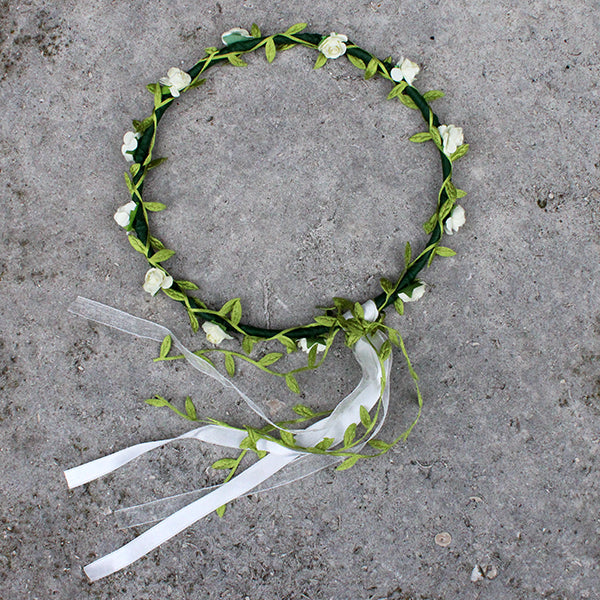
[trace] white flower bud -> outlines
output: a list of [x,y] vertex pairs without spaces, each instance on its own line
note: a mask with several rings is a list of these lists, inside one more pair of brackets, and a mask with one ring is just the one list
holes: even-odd
[[168,87],[172,97],[179,97],[180,93],[179,92],[188,86],[192,80],[190,75],[186,72],[176,67],[172,67],[167,71],[167,76],[160,79],[158,83]]
[[329,36],[321,41],[317,49],[328,59],[335,59],[346,53],[346,46],[344,42],[348,41],[347,36],[333,32]]
[[145,280],[142,288],[151,295],[155,295],[161,288],[166,289],[171,287],[173,283],[173,278],[160,269],[158,268],[150,268],[145,275]]
[[233,339],[232,336],[228,335],[220,326],[214,323],[206,321],[202,324],[202,328],[206,334],[206,337],[209,342],[215,345],[219,345],[223,340],[228,339]]
[[466,221],[466,217],[464,208],[460,205],[456,205],[453,209],[448,217],[444,223],[444,227],[446,234],[451,235],[456,232],[464,225]]

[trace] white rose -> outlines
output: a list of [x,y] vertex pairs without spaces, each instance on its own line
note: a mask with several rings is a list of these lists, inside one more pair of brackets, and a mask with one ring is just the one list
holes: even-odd
[[451,235],[459,230],[459,228],[465,224],[466,220],[465,212],[463,207],[459,205],[456,205],[451,212],[449,216],[444,223],[444,227],[446,234]]
[[317,347],[317,353],[321,353],[321,352],[325,351],[326,347],[325,345],[315,342],[311,343],[310,347],[308,346],[308,342],[307,338],[300,338],[297,343],[299,349],[308,354],[312,348],[316,345]]
[[127,228],[130,224],[131,219],[131,215],[137,207],[137,204],[133,201],[131,201],[126,204],[118,208],[114,216],[114,220],[122,227]]
[[206,334],[206,337],[209,342],[215,345],[219,345],[223,340],[228,339],[233,339],[232,336],[228,335],[220,326],[214,323],[206,321],[202,324],[202,328]]
[[462,145],[464,140],[462,128],[451,125],[442,125],[437,127],[443,142],[443,151],[448,157],[452,155],[460,145]]
[[344,35],[333,32],[329,36],[321,41],[317,49],[328,59],[335,59],[342,55],[346,52],[346,46],[344,42],[348,42],[348,38]]
[[419,285],[413,289],[410,296],[402,292],[397,295],[403,302],[413,302],[418,300],[424,295],[425,291],[425,286],[421,281]]
[[133,162],[133,152],[137,149],[138,143],[141,133],[128,131],[125,134],[123,138],[123,144],[121,148],[121,151],[123,155],[128,162]]
[[415,63],[406,58],[402,58],[400,63],[399,63],[391,70],[390,75],[394,81],[399,82],[404,79],[408,85],[411,85],[421,68]]
[[158,268],[150,268],[145,275],[145,280],[143,286],[144,290],[154,296],[161,288],[166,289],[171,287],[173,283],[173,278],[160,269]]
[[188,86],[191,82],[191,76],[186,72],[176,67],[171,67],[167,73],[167,77],[164,77],[159,80],[160,84],[169,87],[170,94],[174,97],[179,97],[179,92]]
[[245,29],[241,28],[232,28],[222,34],[221,39],[224,45],[230,45],[236,42],[240,41],[244,38],[250,38],[254,37]]

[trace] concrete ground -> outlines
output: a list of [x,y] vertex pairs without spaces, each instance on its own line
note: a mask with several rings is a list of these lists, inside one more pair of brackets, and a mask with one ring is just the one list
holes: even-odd
[[[513,0],[327,2],[189,1],[6,0],[0,3],[1,152],[0,363],[0,597],[6,599],[183,599],[571,600],[600,598],[600,545],[598,455],[600,440],[600,245],[599,13],[597,1]],[[448,92],[434,106],[442,121],[462,126],[472,151],[456,165],[455,183],[466,190],[467,225],[445,243],[457,251],[456,257],[437,260],[421,277],[429,284],[426,297],[389,321],[400,329],[420,377],[425,403],[423,418],[407,442],[387,456],[343,472],[325,471],[294,485],[234,502],[223,519],[211,515],[118,574],[90,585],[81,568],[133,538],[145,528],[119,530],[112,511],[217,481],[219,474],[207,468],[219,453],[188,441],[154,452],[113,475],[69,492],[61,471],[135,443],[177,435],[191,427],[180,418],[142,402],[158,392],[179,404],[190,393],[203,415],[228,418],[239,424],[252,420],[235,398],[183,364],[151,362],[159,346],[71,316],[66,307],[80,294],[170,326],[192,347],[202,347],[202,336],[192,336],[180,307],[165,297],[152,298],[140,289],[146,267],[111,217],[126,198],[120,142],[132,119],[149,115],[152,99],[143,86],[160,78],[170,66],[190,67],[228,28],[258,23],[267,35],[302,20],[316,32],[338,31],[380,56],[409,57],[423,67],[415,86]],[[420,226],[432,209],[440,176],[433,150],[406,140],[423,125],[413,112],[384,98],[390,86],[379,80],[364,82],[344,58],[313,72],[314,52],[294,48],[267,65],[263,55],[249,56],[249,68],[220,67],[209,72],[207,85],[186,95],[165,119],[157,151],[171,159],[149,178],[146,194],[170,207],[154,219],[162,238],[176,251],[173,270],[200,283],[204,299],[214,305],[240,294],[249,320],[270,326],[300,323],[335,294],[362,300],[377,292],[378,277],[398,275],[404,243],[424,244]],[[300,379],[306,404],[329,408],[357,383],[355,364],[348,351],[337,345],[326,369]],[[399,354],[392,375],[392,408],[382,436],[392,439],[415,415],[415,395]],[[243,368],[237,382],[283,420],[296,400],[283,384]],[[471,582],[476,564],[495,577]],[[434,541],[444,531],[452,537],[446,548]]]

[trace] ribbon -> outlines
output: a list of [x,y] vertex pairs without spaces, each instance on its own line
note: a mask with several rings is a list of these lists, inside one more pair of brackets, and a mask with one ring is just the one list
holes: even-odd
[[[133,508],[132,519],[150,522],[163,517],[165,512],[191,495],[200,497],[171,514],[139,536],[122,547],[86,566],[84,570],[90,580],[95,581],[124,568],[221,506],[251,492],[257,493],[296,481],[338,462],[344,458],[333,455],[312,454],[298,449],[291,449],[269,440],[259,439],[257,449],[267,451],[267,455],[226,483]],[[326,437],[335,439],[332,447],[341,442],[345,431],[352,423],[360,423],[360,406],[370,410],[381,400],[380,415],[376,426],[371,433],[369,440],[378,433],[385,419],[389,403],[389,376],[392,362],[391,355],[384,361],[385,385],[382,391],[382,371],[377,352],[386,338],[378,331],[367,341],[361,338],[353,348],[353,353],[362,370],[362,377],[356,388],[337,405],[330,415],[303,429],[285,429],[293,434],[299,446],[312,447]],[[70,312],[136,336],[161,342],[165,336],[170,335],[174,346],[182,353],[190,365],[237,393],[251,409],[269,424],[279,429],[260,406],[210,364],[187,349],[168,328],[91,300],[79,297],[69,308]],[[240,442],[248,435],[245,430],[217,425],[205,425],[173,438],[138,444],[104,457],[65,471],[68,487],[72,489],[110,473],[145,453],[176,440],[189,439],[239,449]],[[373,320],[377,317],[377,310],[372,300],[364,304],[365,318]],[[364,443],[353,448],[357,453],[363,447]]]

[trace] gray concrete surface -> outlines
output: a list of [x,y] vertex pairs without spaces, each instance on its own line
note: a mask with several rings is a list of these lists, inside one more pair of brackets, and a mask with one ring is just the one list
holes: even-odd
[[[4,599],[365,599],[600,599],[598,469],[600,407],[599,218],[599,3],[538,1],[324,2],[62,0],[54,3],[8,0],[0,3],[2,118],[0,122],[1,243],[0,266],[0,452],[1,478],[0,597]],[[132,119],[148,115],[151,99],[143,87],[173,66],[190,66],[227,28],[257,23],[269,34],[302,20],[315,32],[339,31],[382,56],[408,56],[422,65],[418,89],[443,89],[449,94],[435,105],[441,119],[463,126],[472,152],[457,165],[455,182],[466,191],[467,226],[448,242],[459,254],[434,264],[423,276],[430,286],[426,297],[393,322],[401,329],[420,376],[426,402],[422,420],[409,441],[386,458],[340,473],[329,471],[274,492],[237,501],[222,520],[211,516],[117,575],[89,585],[81,567],[141,533],[117,529],[112,510],[203,485],[218,475],[206,469],[217,453],[187,442],[158,452],[111,476],[69,493],[61,471],[131,444],[185,432],[188,424],[142,402],[157,392],[179,401],[189,392],[205,414],[246,422],[248,417],[233,397],[181,366],[152,363],[157,347],[69,315],[69,302],[81,294],[171,326],[193,345],[184,314],[166,298],[152,299],[140,289],[145,268],[111,218],[115,208],[127,201],[122,179],[121,137]],[[175,269],[202,283],[204,297],[215,304],[238,293],[255,323],[293,324],[336,293],[364,299],[376,290],[379,275],[394,276],[405,241],[424,242],[418,227],[429,210],[439,177],[432,152],[406,140],[421,124],[405,107],[384,101],[385,84],[365,81],[342,59],[313,73],[313,54],[297,48],[268,65],[262,56],[251,56],[249,69],[221,68],[210,73],[208,85],[185,97],[169,115],[158,147],[171,160],[148,182],[148,192],[171,207],[155,221],[163,237],[179,253]],[[327,407],[357,382],[352,357],[338,346],[327,370],[301,380],[307,404]],[[393,372],[393,407],[384,433],[391,438],[415,413],[414,393],[399,358]],[[243,368],[240,380],[251,393],[270,402],[277,418],[295,401],[283,386]],[[475,565],[494,565],[498,577],[472,584],[470,573]],[[435,545],[435,534],[446,531],[453,537],[449,548]]]

